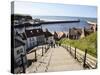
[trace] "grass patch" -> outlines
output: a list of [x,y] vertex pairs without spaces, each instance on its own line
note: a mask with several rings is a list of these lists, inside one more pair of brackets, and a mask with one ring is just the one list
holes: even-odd
[[95,57],[97,57],[97,32],[93,33],[85,37],[78,40],[73,40],[65,38],[64,38],[59,41],[57,41],[57,43],[69,45],[71,44],[72,46],[84,51],[86,49],[87,49],[89,54]]

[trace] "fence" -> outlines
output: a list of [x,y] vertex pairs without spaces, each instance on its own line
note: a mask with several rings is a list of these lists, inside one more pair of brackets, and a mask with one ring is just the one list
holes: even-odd
[[63,43],[62,47],[64,47],[76,60],[83,64],[83,68],[96,69],[97,67],[97,59],[94,57],[88,54],[88,50],[86,49],[85,48],[84,52],[76,48],[72,47],[70,46],[72,45],[64,45]]
[[34,55],[32,55],[36,58],[34,58],[36,62],[37,60],[37,58],[38,54],[37,56],[39,50],[41,56],[42,56],[47,52],[50,47],[48,44],[46,44],[44,45],[38,46],[30,50],[29,51],[27,54],[31,54],[29,53],[34,52]]
[[27,66],[27,62],[25,54],[21,54],[20,57],[16,58],[16,60],[14,64],[15,66],[14,65],[15,69],[14,67],[14,73],[17,73],[15,74],[20,73],[25,73],[26,71],[25,70]]
[[[26,71],[26,69],[28,62],[26,58],[25,59],[26,55],[24,54],[25,55],[21,54],[20,57],[19,56],[16,60],[16,64],[15,62],[16,68],[14,69],[14,73],[25,73]],[[48,46],[50,45],[45,44],[44,48],[43,46],[39,47],[42,49],[38,49],[37,47],[30,51],[29,53],[34,52],[33,55],[34,53],[33,57],[34,55],[34,59],[32,59],[36,62],[38,57],[37,53],[39,53],[36,51],[41,50],[40,53],[41,51],[41,57],[47,52],[50,47]]]

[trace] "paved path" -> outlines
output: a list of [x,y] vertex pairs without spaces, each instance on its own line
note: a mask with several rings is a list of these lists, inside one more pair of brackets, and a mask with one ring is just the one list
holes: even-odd
[[32,63],[32,65],[28,68],[26,70],[27,73],[40,72],[45,72],[56,71],[60,71],[75,70],[82,70],[83,68],[81,64],[70,55],[68,51],[65,51],[67,50],[62,47],[57,47],[59,48],[50,48],[48,51],[43,57],[39,58],[37,62]]

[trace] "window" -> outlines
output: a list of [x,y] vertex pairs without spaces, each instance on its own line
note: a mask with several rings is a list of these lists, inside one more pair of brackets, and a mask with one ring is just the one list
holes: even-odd
[[19,50],[17,50],[17,55],[21,53],[23,53],[23,49],[22,48]]
[[34,41],[34,38],[32,38],[32,41]]

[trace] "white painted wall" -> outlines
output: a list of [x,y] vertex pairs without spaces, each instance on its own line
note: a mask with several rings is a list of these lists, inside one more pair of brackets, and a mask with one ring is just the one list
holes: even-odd
[[29,37],[31,38],[27,38],[27,42],[26,45],[27,43],[26,48],[27,49],[33,46],[37,45],[37,38],[35,37]]
[[[22,54],[26,54],[26,52],[24,48],[24,46],[20,46],[16,48],[14,48],[14,58],[16,62],[20,61],[21,59],[20,55]],[[24,59],[24,63],[28,62],[26,61],[28,60]],[[18,49],[20,51],[21,52],[17,54]],[[26,56],[25,57],[26,59]]]
[[55,43],[54,37],[52,35],[50,38],[49,36],[47,41],[50,45],[51,41],[54,43]]
[[40,42],[41,45],[42,43],[43,42],[47,42],[45,40],[45,36],[43,35],[38,36],[36,37],[38,42]]

